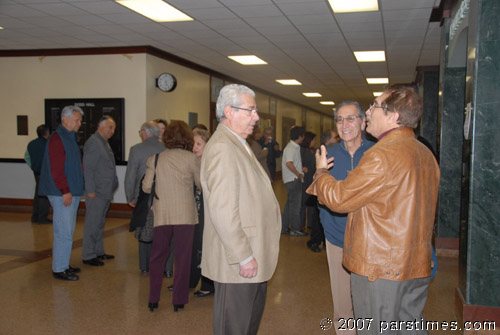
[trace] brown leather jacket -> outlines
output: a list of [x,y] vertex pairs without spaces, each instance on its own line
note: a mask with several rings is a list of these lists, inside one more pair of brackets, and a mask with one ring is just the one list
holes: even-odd
[[343,254],[343,264],[349,270],[359,275],[366,276],[371,282],[379,278],[396,281],[400,281],[431,276],[431,240],[437,200],[440,172],[433,154],[417,140],[411,128],[402,127],[391,131],[365,153],[357,167],[342,181],[335,180],[326,169],[318,169],[313,183],[307,192],[318,196],[318,201],[336,212],[349,213],[345,234]]

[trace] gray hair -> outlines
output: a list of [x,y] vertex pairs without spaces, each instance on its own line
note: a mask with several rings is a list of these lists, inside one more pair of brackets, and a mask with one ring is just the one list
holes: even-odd
[[321,136],[321,143],[324,144],[330,140],[333,136],[332,136],[333,134],[332,133],[334,132],[338,134],[334,129],[328,129],[323,132]]
[[359,103],[355,101],[344,101],[337,106],[334,111],[334,115],[335,121],[337,118],[338,110],[342,107],[351,105],[356,107],[358,115],[362,121],[365,117],[365,115],[364,111]]
[[104,126],[104,125],[107,120],[111,120],[116,123],[114,119],[110,116],[109,115],[105,115],[103,116],[102,116],[100,120],[98,122],[98,126]]
[[263,132],[267,130],[273,131],[273,127],[271,126],[266,126],[263,130]]
[[71,119],[73,116],[73,112],[79,112],[83,118],[84,113],[82,109],[81,108],[77,106],[72,105],[70,106],[65,106],[62,111],[61,114],[61,120],[66,117]]
[[146,122],[141,126],[141,130],[144,130],[148,138],[149,137],[159,137],[160,133],[160,129],[157,123],[153,121],[148,121],[150,122]]
[[220,92],[217,100],[216,107],[216,117],[219,122],[226,117],[224,115],[224,110],[225,106],[233,106],[237,107],[242,104],[241,95],[248,94],[255,98],[255,92],[249,88],[243,85],[234,84],[230,84],[223,87]]

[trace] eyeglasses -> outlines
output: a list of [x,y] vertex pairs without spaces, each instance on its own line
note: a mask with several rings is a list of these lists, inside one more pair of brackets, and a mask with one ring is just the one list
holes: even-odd
[[369,108],[370,112],[374,112],[372,111],[376,108],[380,108],[384,110],[385,111],[387,111],[387,107],[381,106],[374,104],[370,104]]
[[249,116],[255,113],[256,114],[257,114],[259,109],[257,107],[251,108],[245,108],[233,106],[229,106],[233,108],[247,111]]
[[345,117],[339,116],[338,115],[335,121],[338,123],[343,123],[341,122],[346,121],[348,123],[352,123],[357,119],[355,118],[359,118],[361,116],[353,115],[349,115]]

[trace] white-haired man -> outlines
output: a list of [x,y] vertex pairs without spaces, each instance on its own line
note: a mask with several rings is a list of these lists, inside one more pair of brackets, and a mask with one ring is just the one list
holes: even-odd
[[53,232],[54,236],[52,253],[53,259],[52,266],[53,276],[57,279],[74,281],[80,279],[76,273],[80,272],[80,268],[73,268],[69,265],[78,208],[84,189],[83,173],[80,149],[77,143],[75,135],[81,125],[83,112],[78,106],[65,106],[61,113],[61,123],[48,141],[43,160],[40,177],[39,194],[47,196],[53,208]]
[[220,124],[206,146],[201,163],[201,181],[203,190],[205,213],[205,224],[203,240],[202,274],[214,281],[215,289],[213,320],[213,334],[257,334],[266,299],[267,282],[272,276],[277,265],[281,222],[279,204],[274,194],[268,175],[259,163],[245,139],[252,134],[255,124],[259,119],[254,92],[245,86],[232,84],[226,86],[221,90],[217,101],[216,114]]

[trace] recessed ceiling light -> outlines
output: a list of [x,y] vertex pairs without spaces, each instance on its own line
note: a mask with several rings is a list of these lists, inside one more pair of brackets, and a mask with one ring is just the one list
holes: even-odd
[[315,92],[304,92],[303,95],[307,97],[321,97],[323,96],[319,93]]
[[254,55],[242,55],[238,56],[229,56],[227,57],[243,65],[260,65],[266,64],[268,63]]
[[368,84],[387,84],[389,83],[389,79],[387,78],[366,78]]
[[330,5],[335,14],[336,13],[358,12],[373,11],[378,11],[378,4],[377,0],[358,0],[354,1],[338,0],[329,0]]
[[4,27],[0,27],[0,30],[4,29]]
[[320,104],[325,105],[334,105],[336,104],[332,101],[320,101]]
[[302,85],[302,83],[294,79],[278,79],[277,82],[283,85]]
[[161,0],[114,0],[119,4],[124,6],[154,21],[159,22],[168,22],[189,21],[193,21],[193,18],[190,17],[169,4]]
[[380,62],[385,61],[385,52],[383,51],[355,51],[354,54],[358,62]]
[[384,93],[382,92],[373,92],[373,95],[376,97],[380,96]]

